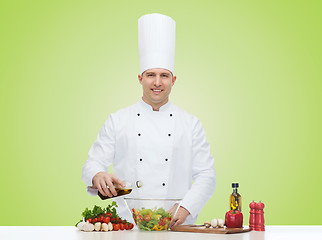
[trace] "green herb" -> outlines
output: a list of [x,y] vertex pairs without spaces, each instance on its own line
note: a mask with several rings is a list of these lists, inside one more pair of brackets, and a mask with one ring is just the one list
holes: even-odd
[[[112,217],[113,218],[117,218],[121,219],[118,215],[116,209],[118,207],[115,201],[114,201],[105,208],[95,205],[92,210],[91,210],[87,208],[82,212],[82,215],[85,219],[86,222],[90,217],[91,219],[98,218],[101,216],[99,215],[104,215],[104,217],[106,213],[111,213]],[[80,222],[83,220],[81,220],[77,222],[76,225]]]

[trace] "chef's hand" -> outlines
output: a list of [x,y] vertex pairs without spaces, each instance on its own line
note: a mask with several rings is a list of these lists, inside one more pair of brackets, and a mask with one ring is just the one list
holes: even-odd
[[93,188],[98,189],[100,193],[104,196],[108,196],[110,197],[117,196],[117,193],[114,186],[125,187],[124,183],[118,178],[112,174],[109,174],[105,172],[99,172],[92,178]]
[[[190,213],[188,210],[181,206],[180,206],[176,214],[175,215],[172,219],[169,225],[170,227],[170,228],[181,224],[185,222],[186,219]],[[169,213],[173,215],[174,214],[177,207],[177,203],[173,208],[169,210]]]

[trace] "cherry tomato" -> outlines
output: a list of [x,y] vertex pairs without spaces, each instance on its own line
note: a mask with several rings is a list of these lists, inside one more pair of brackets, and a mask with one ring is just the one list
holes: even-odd
[[112,217],[112,213],[108,212],[110,213],[106,213],[106,216]]
[[104,218],[103,222],[108,224],[110,221],[110,216],[109,218],[108,216]]
[[151,216],[147,214],[148,215],[144,215],[143,218],[146,222],[149,222],[151,220]]
[[125,228],[125,230],[129,230],[129,225],[128,224],[124,224]]
[[86,220],[90,223],[92,223],[93,219],[89,218]]
[[113,224],[113,229],[114,231],[118,231],[120,228],[120,224]]
[[125,229],[125,225],[122,223],[118,224],[120,225],[120,230],[124,230]]
[[129,229],[131,229],[135,226],[131,223],[130,222]]
[[100,216],[98,219],[99,222],[104,222],[104,217],[105,216],[101,215]]
[[98,218],[94,218],[92,222],[92,223],[96,223],[98,220]]

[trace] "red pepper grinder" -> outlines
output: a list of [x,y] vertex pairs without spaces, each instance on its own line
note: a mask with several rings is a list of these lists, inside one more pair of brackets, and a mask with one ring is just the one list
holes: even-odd
[[249,226],[251,230],[255,230],[255,212],[256,202],[254,202],[254,200],[249,204],[250,210],[249,225]]
[[263,210],[265,205],[260,200],[259,203],[256,203],[255,210],[255,230],[258,231],[265,231],[264,220],[264,212]]

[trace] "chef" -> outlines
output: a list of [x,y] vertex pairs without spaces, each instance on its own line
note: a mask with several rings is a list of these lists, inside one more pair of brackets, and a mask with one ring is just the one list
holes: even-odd
[[[124,181],[133,182],[140,180],[143,187],[133,190],[130,196],[135,198],[182,199],[178,210],[170,225],[187,224],[194,224],[202,208],[213,194],[216,183],[216,177],[214,167],[214,160],[210,152],[210,147],[206,139],[205,133],[200,121],[194,116],[184,111],[169,101],[169,96],[176,79],[174,75],[175,35],[175,21],[168,16],[155,13],[142,16],[138,21],[138,28],[140,63],[140,73],[137,77],[143,89],[143,95],[140,101],[135,104],[110,115],[99,132],[97,139],[89,151],[88,158],[82,170],[82,179],[86,183],[89,194],[96,195],[98,191],[105,196],[116,196],[115,185],[124,186]],[[119,197],[115,199],[118,205],[118,212],[121,217],[128,220],[132,219],[130,212],[127,208],[123,198]],[[108,167],[113,164],[114,175],[108,173]]]

